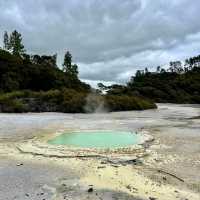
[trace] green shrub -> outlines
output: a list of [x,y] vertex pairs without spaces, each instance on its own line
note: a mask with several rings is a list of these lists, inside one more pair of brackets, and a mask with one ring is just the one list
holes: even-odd
[[4,103],[1,107],[2,112],[13,113],[18,113],[27,112],[28,110],[25,104],[22,104],[24,103],[20,100],[14,99],[13,100],[9,99],[9,100],[4,102]]
[[106,97],[105,95],[106,103],[106,107],[111,111],[120,111],[137,110],[152,109],[156,108],[156,105],[152,101],[140,98],[140,97],[133,96],[121,95],[107,95]]
[[86,94],[77,92],[77,91],[70,89],[72,90],[63,90],[62,95],[62,99],[61,110],[62,112],[75,113],[82,113],[84,112],[84,108],[85,102]]
[[87,113],[107,111],[115,111],[138,110],[156,108],[156,105],[150,101],[135,96],[119,95],[105,95],[93,94],[78,92],[72,89],[64,89],[60,90],[54,90],[35,92],[24,90],[26,91],[17,91],[9,93],[5,93],[0,95],[0,104],[1,112],[55,112],[78,113]]

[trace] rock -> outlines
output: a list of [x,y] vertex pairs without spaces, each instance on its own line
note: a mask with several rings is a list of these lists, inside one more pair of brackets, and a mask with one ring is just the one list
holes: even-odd
[[126,186],[127,189],[131,190],[131,186],[129,185]]
[[106,168],[106,166],[99,166],[96,168],[101,169]]
[[24,164],[22,163],[18,163],[17,166],[22,166]]
[[156,200],[158,198],[153,197],[149,197],[149,200]]
[[138,189],[129,185],[127,185],[126,188],[130,191],[134,193],[137,193]]
[[132,190],[136,191],[134,192],[138,191],[138,189],[134,187],[132,187]]
[[88,193],[92,193],[93,192],[93,188],[91,186],[88,190]]
[[29,194],[27,193],[26,192],[25,196],[29,197]]
[[110,165],[113,167],[118,168],[119,166],[120,165],[112,164]]

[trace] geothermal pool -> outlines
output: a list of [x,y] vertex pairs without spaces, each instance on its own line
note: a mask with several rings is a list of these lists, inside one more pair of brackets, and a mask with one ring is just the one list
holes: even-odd
[[141,136],[137,134],[132,132],[112,131],[85,131],[83,132],[74,132],[64,133],[48,141],[49,144],[58,145],[64,145],[73,147],[90,148],[119,148],[131,146],[140,143],[141,139]]

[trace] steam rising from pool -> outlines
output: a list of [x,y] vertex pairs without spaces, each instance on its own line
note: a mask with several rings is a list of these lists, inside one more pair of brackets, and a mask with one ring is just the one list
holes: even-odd
[[105,103],[103,97],[97,95],[92,93],[90,93],[86,98],[86,105],[84,107],[85,112],[88,113],[104,113],[108,112],[108,110],[105,105]]
[[86,131],[82,132],[72,132],[64,133],[48,141],[49,144],[58,145],[64,145],[73,147],[90,148],[119,148],[128,147],[137,144],[141,141],[140,135],[131,132],[107,131]]

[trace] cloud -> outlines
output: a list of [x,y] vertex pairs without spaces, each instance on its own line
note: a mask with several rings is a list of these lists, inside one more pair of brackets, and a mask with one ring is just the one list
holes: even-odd
[[0,5],[0,22],[1,20],[0,33],[6,30],[11,31],[15,29],[19,30],[23,36],[24,42],[28,52],[42,54],[52,54],[56,52],[59,54],[59,63],[61,66],[63,54],[65,50],[71,50],[75,62],[79,64],[80,78],[93,81],[107,81],[125,83],[136,70],[147,66],[152,69],[158,65],[164,65],[171,60],[182,59],[199,53],[200,41],[200,25],[199,16],[200,2],[197,0],[192,1],[188,0],[178,0],[169,2],[165,0],[108,0],[104,1],[100,0],[61,0],[57,1],[53,0],[31,0],[27,1],[21,0],[16,1],[10,0],[1,0]]

